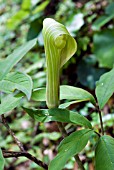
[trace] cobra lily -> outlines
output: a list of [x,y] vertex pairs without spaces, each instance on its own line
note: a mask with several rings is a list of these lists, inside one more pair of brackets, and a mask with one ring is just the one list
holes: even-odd
[[59,95],[60,77],[60,70],[63,65],[71,58],[76,51],[77,49],[77,44],[75,40],[69,33],[65,26],[50,18],[46,18],[43,22],[43,35],[45,51],[47,68],[47,78],[46,93],[46,97],[47,97],[46,101],[48,108],[54,108],[58,107],[59,103]]

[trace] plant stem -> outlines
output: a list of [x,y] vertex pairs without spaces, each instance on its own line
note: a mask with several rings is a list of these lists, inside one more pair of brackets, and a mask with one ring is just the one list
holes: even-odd
[[3,150],[2,151],[4,158],[16,157],[16,158],[20,157],[24,157],[23,156],[34,162],[41,167],[45,169],[43,170],[48,170],[48,168],[47,164],[46,164],[39,160],[35,157],[30,154],[31,153],[23,152],[16,152]]
[[20,152],[9,151],[3,150],[2,150],[4,158],[17,157],[15,158],[20,157],[22,157],[23,156],[29,159],[34,162],[38,165],[45,169],[46,170],[48,170],[48,168],[47,164],[46,164],[39,160],[35,157],[31,155],[31,154],[26,151],[25,150],[22,143],[21,143],[15,135],[13,131],[11,129],[7,122],[5,117],[3,116],[5,115],[1,115],[1,119],[2,119],[1,123],[7,128],[7,130],[9,133],[13,138],[15,142],[18,146],[20,150]]
[[104,135],[104,131],[102,118],[101,111],[99,107],[100,106],[96,106],[97,112],[98,110],[100,120],[101,130],[102,135]]
[[78,155],[76,155],[74,156],[76,163],[77,161],[78,167],[79,165],[80,170],[85,170],[85,169]]
[[6,127],[9,133],[13,138],[15,142],[18,146],[22,152],[25,152],[25,150],[22,143],[18,140],[14,133],[11,129],[6,120],[6,119],[3,114],[1,116],[2,120],[2,124]]
[[[64,138],[68,136],[68,135],[62,123],[58,122],[57,123],[58,127],[63,137]],[[75,159],[80,169],[81,170],[85,170],[85,169],[78,155],[78,154],[74,156]]]
[[57,122],[58,127],[60,132],[61,132],[63,138],[67,137],[68,136],[66,131],[62,123],[61,122]]
[[100,139],[101,136],[98,132],[94,131]]

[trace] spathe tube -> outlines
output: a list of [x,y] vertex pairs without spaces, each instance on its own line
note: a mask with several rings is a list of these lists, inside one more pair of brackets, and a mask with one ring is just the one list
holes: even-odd
[[46,101],[48,108],[54,108],[58,107],[59,103],[59,95],[60,77],[60,70],[63,65],[73,56],[77,49],[77,44],[75,40],[69,33],[65,26],[50,18],[46,18],[43,22],[43,32],[44,44],[46,59],[47,71],[47,75],[46,94]]

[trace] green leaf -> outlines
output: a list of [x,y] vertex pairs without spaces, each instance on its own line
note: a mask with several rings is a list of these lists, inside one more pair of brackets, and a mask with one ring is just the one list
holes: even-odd
[[31,7],[31,0],[23,0],[21,7],[21,9],[26,11],[27,9],[29,11]]
[[19,62],[30,49],[31,49],[36,45],[37,39],[34,39],[24,44],[20,47],[15,50],[14,51],[14,52],[7,57],[7,58],[2,61],[0,61],[0,80],[2,80],[13,67],[13,66]]
[[23,107],[23,108],[29,115],[31,117],[38,122],[47,122],[51,121],[51,118],[49,116],[48,109],[31,109]]
[[[87,91],[80,88],[78,88],[71,86],[66,85],[62,85],[61,87],[60,85],[60,100],[66,99],[71,100],[77,100],[77,102],[80,102],[81,100],[84,101],[89,101],[95,105],[96,102],[93,96],[88,92]],[[36,101],[46,101],[46,89],[44,88],[39,88],[34,90],[32,95],[32,99]]]
[[100,32],[95,34],[94,37],[94,52],[96,57],[99,62],[100,67],[112,68],[114,64],[114,38],[113,40],[114,34],[114,29],[107,29],[105,30],[104,30]]
[[72,105],[73,104],[79,103],[84,101],[86,100],[80,100],[76,101],[66,102],[64,103],[59,105],[59,109],[60,108],[64,109]]
[[88,56],[81,60],[80,64],[78,65],[77,70],[78,81],[84,86],[88,88],[88,89],[93,91],[95,89],[96,83],[102,74],[104,74],[107,70],[104,68],[98,68],[96,67],[97,61],[96,57],[94,56],[96,55],[91,55],[89,56]]
[[2,154],[2,150],[0,148],[0,170],[4,170],[4,166],[5,162],[4,158]]
[[43,22],[43,33],[44,43],[46,58],[47,70],[47,74],[46,97],[46,101],[48,108],[51,108],[58,107],[59,103],[59,93],[60,75],[60,68],[73,56],[77,49],[77,44],[75,40],[69,33],[65,26],[61,24],[50,18],[46,18]]
[[56,141],[57,140],[61,137],[61,134],[59,132],[55,132],[47,133],[43,132],[45,133],[41,133],[35,136],[33,140],[32,138],[32,145],[34,145],[34,144],[39,142],[40,141],[44,138],[45,138]]
[[113,138],[109,136],[105,135],[100,138],[96,148],[95,155],[95,164],[96,170],[113,170],[114,168],[114,138]]
[[56,157],[52,160],[49,166],[49,170],[61,170],[64,166],[67,161],[73,156],[77,154],[81,151],[83,150],[87,143],[89,139],[93,132],[93,131],[89,129],[85,129],[83,130],[77,131],[73,133],[64,139],[60,144],[58,149],[58,153]]
[[80,12],[78,13],[73,13],[72,17],[68,18],[70,19],[66,21],[66,25],[68,30],[71,34],[71,35],[75,36],[77,34],[75,32],[81,29],[81,28],[84,24],[84,14]]
[[101,30],[99,29],[103,26],[112,19],[113,19],[114,16],[113,15],[109,16],[111,15],[107,16],[102,16],[100,17],[93,23],[92,28],[94,30]]
[[34,101],[46,101],[46,88],[36,88],[38,89],[34,89],[31,97]]
[[[33,39],[34,38],[38,37],[38,36],[40,33],[42,29],[42,23],[40,19],[35,19],[35,20],[32,21],[29,25],[29,29],[27,33],[27,39],[28,41]],[[40,18],[40,16],[38,17]],[[39,41],[39,40],[38,39],[38,41]]]
[[112,95],[114,91],[114,69],[110,70],[112,71],[106,73],[101,76],[99,82],[98,80],[96,88],[95,92],[96,90],[96,94],[98,101],[98,103],[101,110]]
[[7,23],[7,27],[12,30],[16,29],[16,28],[22,21],[23,20],[28,17],[30,12],[27,10],[21,10],[23,9],[20,10],[13,16],[9,19],[8,19]]
[[20,104],[20,101],[22,97],[17,98],[12,96],[13,95],[9,95],[5,97],[4,96],[1,100],[0,109],[0,114],[3,114],[12,110]]
[[23,0],[21,5],[21,9],[18,11],[17,12],[17,13],[10,18],[9,18],[7,22],[7,26],[8,28],[14,30],[12,29],[16,29],[16,28],[20,23],[21,25],[21,22],[29,16],[31,7],[31,0]]
[[0,81],[0,90],[7,93],[11,93],[16,89],[20,90],[21,91],[26,94],[27,98],[30,99],[33,85],[31,77],[26,74],[19,72],[12,72],[8,74],[7,75],[4,79],[5,80]]
[[39,5],[33,10],[33,14],[35,14],[41,12],[46,8],[50,1],[51,0],[47,0],[43,2]]
[[92,129],[92,126],[88,119],[87,119],[83,116],[75,112],[64,109],[60,109],[56,108],[47,110],[49,109],[39,110],[41,109],[37,110],[39,109],[32,109],[24,108],[24,109],[31,117],[39,122],[44,122],[55,121],[67,123],[72,123],[78,125],[84,126],[89,128]]
[[106,7],[105,12],[107,15],[113,15],[114,17],[114,2],[111,3]]
[[97,103],[96,102],[93,96],[88,92],[87,91],[80,88],[75,87],[66,85],[62,85],[60,88],[60,98],[61,100],[64,99],[75,100],[79,101],[77,100],[89,101],[93,104]]
[[112,3],[108,5],[105,9],[105,14],[107,14],[99,17],[97,18],[99,19],[95,20],[95,21],[92,25],[92,29],[95,30],[101,30],[99,29],[107,23],[114,18],[114,2],[112,2]]

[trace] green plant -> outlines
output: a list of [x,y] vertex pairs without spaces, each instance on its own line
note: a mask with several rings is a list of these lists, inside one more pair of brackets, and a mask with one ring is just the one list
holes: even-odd
[[[114,139],[110,136],[104,134],[104,131],[102,118],[102,114],[101,110],[105,105],[114,92],[114,81],[113,77],[114,73],[114,68],[110,71],[101,76],[100,80],[97,83],[95,92],[98,102],[95,100],[94,96],[87,91],[83,89],[71,86],[65,85],[60,86],[60,69],[71,57],[75,52],[77,48],[76,42],[71,36],[65,27],[61,24],[52,19],[48,18],[44,20],[43,31],[44,43],[46,56],[47,66],[47,83],[46,88],[41,88],[33,89],[33,85],[31,77],[26,74],[19,72],[10,72],[14,65],[21,60],[28,51],[36,45],[37,39],[34,39],[28,42],[16,50],[4,60],[0,62],[0,86],[1,96],[0,113],[2,116],[2,122],[7,128],[10,133],[13,137],[22,152],[16,152],[4,151],[0,152],[0,158],[2,170],[4,165],[4,157],[15,157],[24,156],[30,159],[45,169],[54,170],[61,170],[65,165],[68,160],[72,157],[74,157],[78,164],[80,169],[83,170],[85,169],[78,155],[85,147],[90,138],[92,138],[94,133],[97,137],[95,152],[95,166],[96,170],[114,170]],[[25,97],[26,94],[28,101],[30,98],[35,101],[46,101],[47,105],[49,109],[34,109],[23,107],[24,110],[34,119],[38,122],[45,122],[56,121],[63,137],[64,138],[61,142],[58,148],[58,153],[48,166],[25,151],[22,145],[15,136],[5,121],[4,114],[18,106],[20,103],[21,99]],[[79,103],[85,101],[91,102],[94,106],[95,111],[99,114],[101,129],[101,134],[97,131],[94,128],[89,120],[75,111],[71,111],[66,108],[75,103]],[[70,123],[74,125],[78,125],[86,128],[71,133],[68,137],[67,132],[64,127],[63,123]],[[68,101],[64,103],[59,102],[64,99]],[[19,93],[20,90],[23,93]]]

